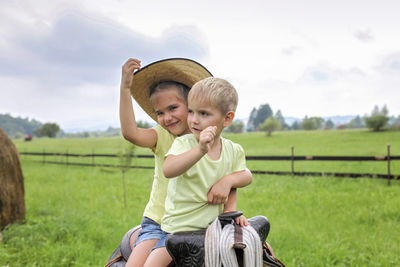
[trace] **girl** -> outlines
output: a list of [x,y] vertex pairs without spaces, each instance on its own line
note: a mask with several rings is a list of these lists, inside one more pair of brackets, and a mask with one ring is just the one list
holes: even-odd
[[[128,267],[144,265],[148,256],[152,250],[157,249],[164,244],[158,240],[165,234],[160,227],[161,219],[164,214],[164,204],[168,185],[168,181],[163,174],[164,157],[172,144],[175,137],[190,133],[187,124],[187,94],[193,84],[202,79],[212,75],[202,66],[196,62],[186,59],[169,59],[156,62],[141,69],[140,60],[131,58],[123,65],[122,70],[120,94],[120,119],[122,135],[129,141],[136,145],[151,148],[155,156],[154,178],[149,201],[145,209],[138,238],[126,265]],[[210,190],[208,198],[210,204],[220,204],[225,202],[231,189],[237,185],[237,174],[223,176]],[[158,125],[151,129],[137,128],[132,102],[131,93],[139,104],[151,117],[157,121]],[[252,178],[248,169],[243,179],[249,184]]]

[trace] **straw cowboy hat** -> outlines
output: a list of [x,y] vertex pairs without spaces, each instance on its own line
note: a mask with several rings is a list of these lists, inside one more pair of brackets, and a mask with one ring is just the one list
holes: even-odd
[[157,117],[150,101],[150,92],[158,83],[166,81],[173,81],[181,83],[189,87],[190,88],[197,82],[212,75],[207,69],[196,61],[184,58],[170,58],[154,62],[142,68],[134,73],[130,89],[132,95],[137,102],[146,113],[157,122]]

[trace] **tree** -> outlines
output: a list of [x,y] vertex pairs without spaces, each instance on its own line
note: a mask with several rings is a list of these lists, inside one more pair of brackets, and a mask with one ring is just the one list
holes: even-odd
[[390,118],[389,123],[390,127],[396,130],[400,130],[400,115],[398,115],[397,118],[393,116]]
[[375,106],[369,117],[365,117],[364,119],[366,126],[374,131],[379,131],[386,127],[388,120],[389,122],[388,110],[386,106],[386,104],[380,111],[378,106]]
[[309,118],[306,116],[301,123],[301,128],[305,130],[311,130],[320,129],[322,126],[323,120],[324,122],[323,118],[319,117],[311,117]]
[[253,108],[250,114],[247,124],[247,131],[252,132],[250,131],[255,131],[255,127],[254,122],[257,112],[256,108]]
[[235,133],[239,133],[243,132],[244,127],[244,123],[240,120],[235,120],[224,130],[227,132]]
[[267,132],[267,136],[271,136],[272,131],[279,130],[280,130],[281,126],[281,122],[276,118],[273,116],[271,116],[267,118],[264,123],[260,126],[260,130],[265,131]]
[[50,138],[54,138],[60,130],[60,127],[55,123],[46,123],[44,124],[35,130],[35,135],[40,136],[38,137],[46,136]]
[[351,128],[363,128],[365,127],[364,123],[362,119],[358,114],[357,116],[348,123],[348,127]]
[[146,121],[139,120],[137,123],[137,126],[140,128],[145,128],[147,129],[152,127],[150,123]]
[[303,120],[300,125],[301,129],[306,130],[311,130],[316,129],[316,127],[315,122],[306,116]]
[[293,122],[291,128],[293,130],[299,130],[300,128],[300,124],[297,120]]
[[120,165],[122,173],[122,181],[123,193],[124,203],[124,207],[127,208],[126,189],[125,173],[130,169],[132,160],[134,158],[135,154],[135,148],[137,148],[133,145],[131,144],[127,146],[129,147],[125,147],[122,152],[118,153],[117,155],[120,161]]
[[281,129],[285,130],[289,129],[289,125],[285,123],[285,120],[283,116],[281,111],[279,109],[275,114],[275,118],[279,121],[281,125]]
[[25,135],[26,134],[32,135],[33,134],[35,129],[36,129],[42,125],[40,122],[33,119],[24,118],[18,117],[13,117],[9,114],[0,114],[0,128],[2,128],[9,137],[18,138]]
[[313,117],[309,118],[311,119],[315,122],[316,128],[317,129],[321,129],[323,125],[324,121],[324,119],[320,117]]
[[334,124],[332,120],[330,119],[328,119],[325,123],[325,124],[324,128],[327,129],[333,129],[334,128]]
[[263,104],[257,109],[253,108],[249,118],[247,130],[250,131],[258,130],[256,129],[269,117],[273,115],[272,109],[270,108],[269,104]]
[[273,115],[272,109],[270,108],[269,104],[264,104],[260,106],[257,112],[257,114],[255,120],[255,128],[257,129],[260,125],[261,124],[268,118]]

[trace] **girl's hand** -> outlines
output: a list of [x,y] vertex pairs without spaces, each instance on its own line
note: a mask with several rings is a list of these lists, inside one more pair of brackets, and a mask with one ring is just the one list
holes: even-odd
[[141,61],[137,59],[131,58],[126,61],[126,63],[122,66],[121,85],[121,89],[129,89],[132,81],[134,71],[140,69],[141,67]]
[[211,147],[214,142],[214,140],[216,133],[217,127],[215,126],[209,126],[200,133],[199,140],[200,147],[203,152],[206,153],[209,151]]
[[236,224],[240,225],[241,227],[248,226],[250,225],[247,220],[245,216],[242,215],[238,217],[235,220]]

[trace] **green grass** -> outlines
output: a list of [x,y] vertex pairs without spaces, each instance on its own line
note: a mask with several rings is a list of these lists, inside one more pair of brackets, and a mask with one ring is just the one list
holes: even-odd
[[273,133],[271,137],[266,137],[265,133],[258,132],[254,133],[238,134],[233,134],[225,135],[230,139],[243,145],[247,155],[290,155],[292,146],[294,146],[294,155],[341,155],[345,156],[362,155],[370,156],[383,155],[387,155],[387,145],[391,144],[391,153],[394,155],[400,155],[400,131],[395,131],[373,132],[365,130],[334,130],[328,131],[320,130],[318,131],[289,131]]
[[0,247],[0,266],[6,265],[13,266],[100,266],[104,265],[108,255],[113,251],[125,232],[135,225],[139,224],[152,182],[152,171],[138,170],[128,173],[127,186],[129,190],[127,198],[127,209],[124,208],[121,174],[119,171],[107,170],[106,172],[99,168],[68,167],[51,165],[41,166],[40,164],[23,161],[23,169],[25,181],[26,223],[21,225],[13,225],[3,232],[3,242]]
[[389,187],[384,182],[371,179],[362,179],[356,180],[346,179],[313,178],[265,177],[257,176],[252,185],[242,190],[241,199],[251,199],[251,201],[240,201],[241,208],[245,211],[251,211],[247,216],[262,214],[268,217],[271,223],[271,232],[268,240],[276,251],[277,256],[290,266],[395,266],[400,264],[400,257],[398,253],[400,246],[400,238],[398,234],[400,229],[400,213],[399,184]]
[[[327,131],[321,130],[319,131],[286,131],[273,133],[271,137],[266,137],[265,133],[258,132],[252,133],[234,134],[224,133],[224,136],[240,144],[242,144],[247,155],[290,155],[292,146],[294,146],[295,155],[365,155],[370,156],[383,155],[387,155],[387,145],[391,144],[391,153],[394,155],[400,155],[400,131],[395,131],[373,132],[365,130],[335,130]],[[44,148],[46,152],[64,152],[66,151],[80,153],[115,153],[127,145],[127,141],[120,137],[114,137],[110,138],[89,138],[85,139],[71,138],[61,138],[57,139],[41,138],[37,138],[30,142],[25,142],[20,139],[14,141],[18,149],[22,152],[43,151]],[[137,148],[138,154],[152,154],[149,149]]]
[[[242,145],[247,155],[263,155],[290,156],[292,145],[294,148],[294,155],[306,156],[387,156],[387,144],[391,145],[391,155],[400,155],[400,131],[373,132],[365,130],[337,130],[321,131],[290,131],[273,133],[272,137],[266,137],[265,133],[225,134],[226,137]],[[119,137],[111,138],[71,139],[35,139],[31,142],[25,142],[21,140],[14,140],[20,152],[32,152],[89,153],[120,153],[128,146],[128,142]],[[296,161],[293,169],[298,172],[323,172],[358,173],[387,174],[387,163],[383,161],[368,162]],[[248,161],[247,164],[250,170],[271,171],[291,171],[291,161]],[[45,157],[46,161],[71,162],[79,162],[91,164],[93,159],[89,157],[85,158]],[[94,162],[98,164],[119,164],[119,160],[115,158],[95,158]],[[150,166],[154,164],[152,159],[135,159],[133,165]],[[400,174],[400,161],[391,161],[391,173]],[[137,147],[135,154],[152,154],[149,149]],[[35,160],[42,161],[42,157],[34,157]]]
[[[16,140],[13,140],[16,146],[20,152],[43,152],[43,150],[46,152],[59,152],[80,153],[115,153],[119,152],[125,148],[129,146],[129,142],[125,140],[121,137],[111,137],[107,138],[59,138],[55,139],[45,138],[36,138],[29,142],[26,142],[20,139]],[[151,154],[151,150],[143,148],[137,147],[138,154]]]
[[[263,175],[255,175],[252,185],[239,190],[238,208],[244,211],[247,217],[263,214],[271,221],[271,230],[267,240],[273,247],[277,256],[289,266],[400,266],[400,181],[393,181],[390,187],[385,180],[364,178],[358,179],[311,177],[295,177]],[[152,170],[131,169],[126,176],[127,208],[124,207],[121,173],[119,169],[54,165],[32,162],[32,157],[21,156],[25,184],[25,199],[27,211],[25,223],[12,225],[2,232],[3,240],[0,244],[0,266],[103,266],[113,250],[117,247],[124,233],[139,223],[151,188]],[[243,145],[248,155],[288,155],[293,144],[299,155],[385,155],[387,142],[391,144],[393,155],[400,155],[400,132],[373,133],[361,131],[317,131],[313,132],[289,132],[275,133],[270,139],[259,133],[226,136]],[[37,139],[32,142],[15,141],[19,150],[59,152],[68,149],[70,153],[90,153],[93,148],[96,153],[116,153],[127,145],[121,138],[100,139]],[[392,173],[400,173],[399,160],[392,163]],[[267,162],[259,168],[285,167],[280,165],[272,166],[273,162]],[[334,162],[332,168],[343,169],[342,163]],[[138,149],[138,154],[151,152]]]
[[[230,139],[238,143],[243,145],[246,155],[261,155],[290,156],[292,145],[294,148],[294,155],[303,156],[387,156],[387,145],[390,144],[391,155],[400,155],[400,131],[371,132],[366,130],[326,131],[321,130],[319,131],[290,131],[274,133],[271,137],[266,137],[265,133],[230,134],[225,136]],[[387,164],[385,161],[367,162],[301,161],[296,161],[294,165],[294,170],[300,172],[322,172],[365,173],[374,173],[387,174]],[[278,171],[291,171],[291,165],[290,161],[247,161],[248,167],[253,170]],[[400,173],[400,161],[391,161],[391,173]]]

